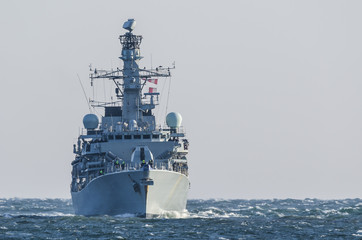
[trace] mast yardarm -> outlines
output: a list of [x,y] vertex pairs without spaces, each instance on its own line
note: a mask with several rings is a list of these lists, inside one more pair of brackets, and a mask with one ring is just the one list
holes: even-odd
[[[123,28],[129,31],[118,37],[122,46],[122,50],[120,58],[123,62],[123,69],[111,70],[95,70],[91,75],[91,80],[99,78],[107,78],[114,81],[116,88],[116,97],[121,100],[122,104],[121,110],[122,112],[122,122],[128,124],[136,122],[138,126],[146,125],[153,129],[155,128],[155,124],[154,117],[146,119],[144,116],[153,116],[152,111],[157,104],[158,97],[159,93],[155,92],[144,93],[145,97],[142,97],[142,90],[148,80],[154,77],[171,77],[170,68],[157,67],[156,69],[139,69],[139,60],[143,59],[140,53],[140,45],[143,37],[132,33],[135,27],[136,22],[132,19],[129,19],[123,26]],[[118,101],[99,104],[92,100],[92,106],[97,107],[113,106],[117,105]],[[122,82],[117,80],[124,80]]]

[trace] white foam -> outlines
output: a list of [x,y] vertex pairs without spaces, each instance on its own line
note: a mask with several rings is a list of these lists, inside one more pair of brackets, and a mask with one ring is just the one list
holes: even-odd
[[18,214],[20,213],[13,214],[5,213],[3,216],[6,218],[11,218],[20,216],[24,216],[33,217],[31,216],[40,217],[52,217],[67,216],[65,217],[72,216],[76,216],[73,214],[69,214],[58,212],[53,212],[49,213],[30,213]]
[[136,214],[126,213],[122,214],[120,214],[115,216],[115,217],[124,218],[131,218],[136,217]]
[[190,214],[190,218],[247,218],[251,217],[247,215],[243,215],[239,213],[234,212],[230,212],[228,213],[221,209],[213,207],[211,207],[206,210],[195,213]]
[[30,216],[40,216],[51,217],[66,216],[66,217],[75,216],[74,214],[57,212],[53,212],[49,213],[44,213],[34,214],[30,214]]
[[168,218],[166,219],[170,218],[174,219],[187,218],[190,216],[188,211],[186,210],[181,212],[179,211],[165,211],[163,210],[159,216],[156,217],[159,218]]

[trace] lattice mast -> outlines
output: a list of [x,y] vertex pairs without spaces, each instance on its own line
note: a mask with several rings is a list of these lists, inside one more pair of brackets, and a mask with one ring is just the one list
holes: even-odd
[[124,62],[123,71],[124,81],[123,88],[123,109],[122,111],[123,121],[128,122],[132,120],[141,121],[140,116],[142,116],[142,111],[140,107],[142,105],[141,100],[141,92],[142,88],[139,73],[139,67],[138,63],[141,58],[140,53],[140,45],[142,40],[142,36],[137,36],[131,33],[135,25],[135,20],[130,20],[124,23],[123,28],[129,31],[123,35],[122,34],[119,38],[122,45],[122,55],[120,58]]
[[[154,96],[158,96],[160,93],[145,93],[145,97],[150,97],[148,102],[142,102],[142,90],[148,79],[155,77],[171,77],[170,68],[159,67],[155,69],[139,69],[139,61],[143,58],[140,54],[140,45],[142,40],[142,36],[134,35],[132,32],[134,29],[136,23],[134,19],[130,19],[122,25],[124,29],[129,30],[124,35],[120,35],[119,39],[122,46],[122,51],[120,59],[123,61],[123,69],[119,69],[112,71],[100,70],[96,70],[90,75],[91,81],[98,78],[107,78],[114,81],[116,88],[116,94],[117,98],[122,100],[122,122],[129,123],[134,121],[138,123],[142,123],[142,116],[146,113],[150,114],[151,110],[155,108]],[[98,107],[107,105],[107,103],[97,105],[93,100],[93,106]],[[118,82],[118,80],[123,80],[123,83]],[[115,104],[113,102],[108,104]]]

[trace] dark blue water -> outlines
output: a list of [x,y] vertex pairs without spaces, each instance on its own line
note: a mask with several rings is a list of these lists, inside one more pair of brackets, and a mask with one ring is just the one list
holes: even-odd
[[145,219],[137,218],[131,215],[92,217],[74,216],[70,200],[54,199],[0,199],[0,239],[319,239],[362,239],[362,199],[326,200],[309,199],[298,200],[188,200],[188,213],[168,213],[153,219]]

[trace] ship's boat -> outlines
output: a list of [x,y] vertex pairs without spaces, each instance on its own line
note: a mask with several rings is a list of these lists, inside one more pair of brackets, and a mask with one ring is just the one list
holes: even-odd
[[154,111],[159,99],[159,93],[151,86],[146,92],[147,84],[157,84],[160,78],[168,79],[171,75],[169,71],[175,67],[167,68],[161,67],[148,69],[139,67],[140,53],[141,36],[132,34],[136,23],[134,19],[130,19],[124,23],[123,28],[128,31],[119,37],[122,47],[122,52],[120,58],[123,62],[123,69],[107,70],[91,69],[90,80],[93,87],[93,83],[99,79],[109,79],[113,84],[115,91],[111,101],[101,102],[93,100],[89,102],[93,110],[97,109],[101,116],[101,123],[98,116],[92,112],[84,116],[83,121],[84,127],[74,147],[75,158],[72,162],[72,171],[71,194],[75,214],[88,216],[97,215],[107,215],[134,214],[138,216],[158,215],[167,212],[182,212],[186,210],[187,196],[190,183],[188,176],[188,162],[186,156],[188,152],[189,143],[181,126],[182,117],[179,113],[173,112],[167,114],[165,126],[157,125]]

